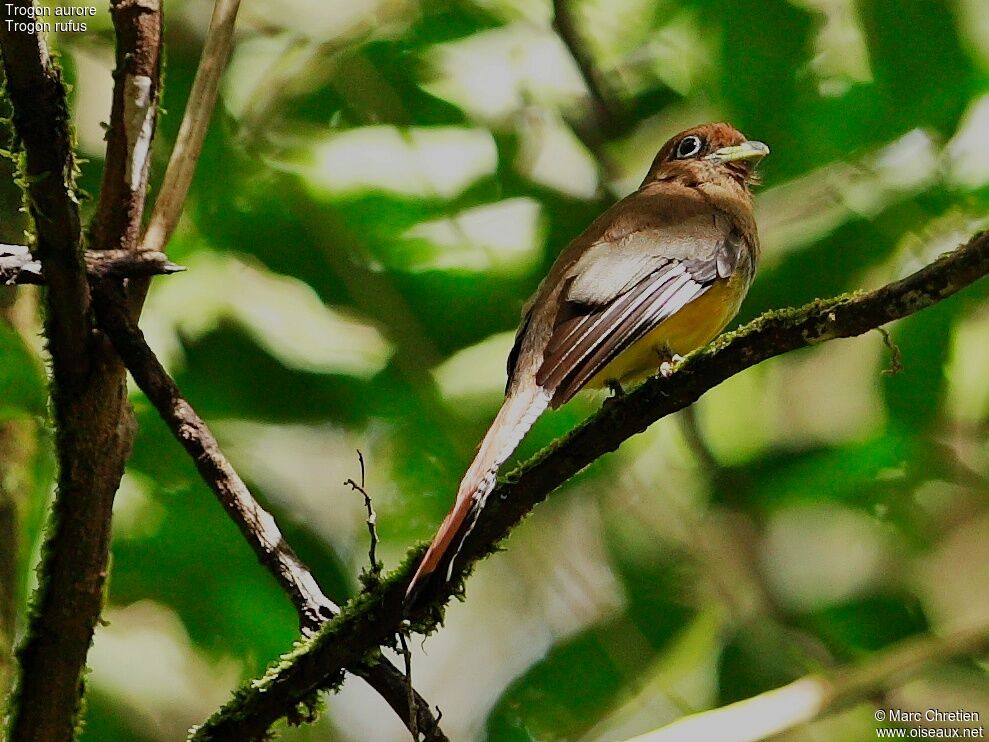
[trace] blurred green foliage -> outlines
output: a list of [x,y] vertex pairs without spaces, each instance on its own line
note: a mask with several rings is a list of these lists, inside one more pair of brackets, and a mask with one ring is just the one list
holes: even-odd
[[[773,147],[756,200],[765,256],[741,317],[892,280],[966,239],[986,222],[989,193],[989,13],[982,0],[572,0],[566,3],[602,80],[608,121],[596,119],[574,58],[553,31],[548,0],[258,0],[243,9],[238,40],[183,222],[168,251],[189,273],[157,280],[142,324],[193,405],[213,424],[233,460],[335,601],[354,593],[367,555],[361,502],[341,482],[358,473],[355,447],[365,453],[387,567],[436,528],[499,401],[507,352],[520,309],[557,253],[611,202],[635,186],[658,147],[675,131],[705,120],[725,119]],[[578,477],[532,516],[499,554],[481,567],[442,631],[416,650],[416,687],[444,710],[444,727],[455,740],[625,739],[688,713],[743,698],[923,632],[988,620],[989,452],[989,283],[892,327],[903,370],[887,376],[891,353],[877,334],[791,354],[734,378],[698,402],[695,436],[668,419]],[[86,740],[172,740],[290,646],[297,629],[291,606],[256,561],[148,404],[134,393],[140,432],[117,507],[108,611],[94,647]],[[104,12],[86,34],[52,38],[71,82],[85,191],[98,192],[113,32]],[[185,106],[206,26],[206,4],[176,0],[166,8],[167,75],[152,178],[154,197]],[[0,325],[0,420],[40,420],[46,412],[39,350],[26,333]],[[351,680],[317,727],[283,732],[291,739],[403,739],[406,734],[367,689]],[[883,702],[989,711],[985,670],[970,669],[899,691]],[[43,497],[52,485],[51,440],[43,425],[34,425],[39,441],[20,546],[28,581]],[[573,426],[601,400],[589,397],[541,420],[518,454],[523,458]],[[872,740],[871,713],[819,721],[816,740]],[[23,241],[9,164],[2,184],[3,242]]]

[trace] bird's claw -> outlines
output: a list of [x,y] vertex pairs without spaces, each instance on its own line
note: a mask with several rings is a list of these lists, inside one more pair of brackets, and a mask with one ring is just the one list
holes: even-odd
[[674,354],[666,360],[664,360],[660,363],[659,370],[660,375],[664,378],[669,378],[673,373],[676,367],[684,358],[678,354]]

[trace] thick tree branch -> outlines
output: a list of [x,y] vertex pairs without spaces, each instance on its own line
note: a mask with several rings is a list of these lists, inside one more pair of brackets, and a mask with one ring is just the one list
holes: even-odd
[[6,78],[6,92],[13,109],[13,126],[23,152],[21,169],[30,215],[34,223],[37,257],[46,265],[51,289],[48,295],[49,310],[46,330],[53,356],[53,371],[56,383],[68,394],[81,385],[88,374],[89,316],[89,287],[83,265],[79,213],[74,181],[76,166],[71,146],[65,90],[60,70],[52,61],[44,41],[37,35],[8,30],[9,12],[15,9],[25,10],[32,7],[31,0],[18,0],[0,7],[0,42]]
[[[90,247],[98,251],[111,250],[137,251],[147,192],[152,146],[156,128],[160,90],[163,21],[161,0],[111,0],[111,12],[116,38],[116,56],[115,81],[105,163],[99,201],[90,228]],[[127,282],[128,303],[132,316],[139,318],[150,283],[150,275],[136,276]]]
[[[194,461],[202,477],[235,523],[263,566],[272,574],[297,608],[303,633],[310,636],[327,620],[335,616],[340,610],[322,591],[315,578],[285,540],[272,515],[259,504],[224,455],[208,427],[183,397],[179,389],[147,344],[141,331],[132,322],[119,301],[121,297],[105,296],[103,292],[95,293],[100,324],[121,356],[135,381],[155,407],[175,437]],[[409,714],[408,689],[405,678],[388,660],[379,657],[376,661],[359,663],[352,670],[375,688],[409,727],[424,733],[423,739],[443,742],[445,738],[426,700],[415,693],[416,714],[414,719]]]
[[811,721],[850,702],[854,702],[896,683],[902,683],[911,675],[934,663],[965,655],[978,655],[989,652],[989,626],[943,637],[927,636],[911,639],[877,652],[860,664],[826,675],[811,675],[780,688],[722,707],[684,717],[666,726],[635,738],[628,742],[673,742],[716,739],[720,742],[757,742]]
[[89,228],[89,247],[99,250],[120,249],[132,250],[138,241],[145,201],[150,163],[151,146],[155,132],[160,84],[162,18],[160,0],[115,0],[110,7],[117,40],[116,53],[115,82],[109,129],[107,136],[106,160],[97,207]]
[[[443,605],[461,589],[461,581],[474,562],[488,554],[531,509],[557,487],[598,458],[658,420],[686,407],[712,388],[741,371],[774,356],[841,337],[851,337],[922,310],[950,296],[989,273],[989,232],[982,232],[961,247],[906,278],[876,290],[817,301],[797,309],[768,312],[736,332],[724,336],[685,359],[670,378],[653,378],[622,398],[610,402],[579,427],[500,482],[474,530],[461,550],[462,561],[450,585],[442,585],[412,617],[415,629],[426,633],[436,628]],[[354,599],[308,643],[299,647],[263,677],[240,689],[231,700],[192,735],[197,740],[260,739],[273,723],[318,691],[333,687],[341,672],[393,637],[405,620],[402,597],[422,549],[413,549],[411,557],[376,589]]]
[[[131,278],[170,274],[183,271],[183,267],[169,261],[163,253],[155,252],[135,252],[123,249],[97,251],[91,250],[83,254],[87,274],[90,279],[109,278]],[[31,254],[26,246],[0,244],[0,286],[15,284],[45,285],[45,277],[41,262]]]
[[[113,350],[93,328],[91,287],[83,257],[65,87],[41,37],[0,24],[0,36],[15,131],[23,146],[23,176],[37,240],[37,253],[47,284],[46,334],[52,361],[52,390],[59,475],[28,631],[18,653],[20,664],[17,693],[10,712],[10,740],[71,740],[74,735],[84,686],[83,677],[88,649],[101,611],[108,565],[112,503],[133,441],[134,421],[127,399],[125,370]],[[140,209],[135,200],[143,197],[147,154],[155,109],[146,105],[141,84],[135,87],[126,69],[150,70],[152,90],[156,88],[160,40],[160,14],[152,10],[150,18],[134,16],[117,25],[119,64],[111,122],[111,146],[107,154],[107,171],[117,174],[105,179],[104,213],[122,206],[123,216],[110,219],[96,235],[100,247],[130,248],[139,227]],[[33,9],[31,0],[3,4],[1,22],[11,13]],[[123,206],[110,201],[123,195],[114,186],[118,178],[134,191]],[[142,132],[115,146],[117,132]],[[115,21],[118,9],[131,6],[131,0],[114,2]]]
[[142,243],[142,250],[163,251],[176,227],[181,216],[217,98],[220,80],[232,47],[234,26],[241,0],[216,0],[203,51],[174,148],[170,157],[159,195],[155,203]]

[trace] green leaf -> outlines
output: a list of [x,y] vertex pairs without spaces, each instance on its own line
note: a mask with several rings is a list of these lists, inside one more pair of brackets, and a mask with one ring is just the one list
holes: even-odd
[[803,124],[797,113],[799,102],[813,95],[810,79],[802,73],[812,54],[813,19],[807,11],[784,0],[741,0],[714,4],[711,17],[721,23],[720,93],[733,123],[750,135],[770,143],[774,153],[772,171],[792,174],[803,167],[800,154],[806,145]]
[[589,630],[554,647],[546,658],[534,666],[508,689],[499,701],[488,720],[488,735],[491,740],[563,740],[574,739],[600,719],[615,703],[622,690],[647,666],[649,657],[634,650],[635,644],[626,642],[629,626],[620,619]]
[[0,322],[0,421],[25,414],[40,416],[45,415],[46,399],[46,387],[44,375],[36,356],[26,345],[18,333],[5,323]]
[[926,431],[939,422],[947,383],[945,369],[951,345],[951,331],[963,306],[961,301],[949,299],[897,323],[891,332],[892,340],[900,350],[903,369],[897,374],[885,376],[883,380],[883,391],[891,422],[903,430],[915,434]]
[[720,704],[728,704],[787,684],[806,674],[820,669],[822,654],[813,637],[799,632],[764,617],[760,617],[739,628],[727,643],[721,655],[719,680],[720,684]]
[[943,0],[912,0],[908,2],[891,2],[887,0],[863,0],[857,6],[867,36],[871,66],[885,104],[882,125],[887,128],[897,127],[901,132],[917,126],[930,125],[945,133],[952,131],[968,100],[973,80],[972,63],[965,53],[958,37],[954,5]]
[[681,600],[683,588],[676,569],[668,562],[634,565],[618,563],[626,589],[627,607],[623,615],[600,624],[554,646],[546,657],[531,668],[505,691],[489,718],[488,735],[491,740],[565,740],[577,738],[638,689],[639,682],[654,660],[689,623],[695,612]]
[[715,499],[752,511],[770,513],[800,503],[839,501],[860,507],[872,513],[877,505],[899,490],[894,489],[895,480],[879,481],[880,475],[886,472],[900,472],[901,478],[910,449],[906,441],[892,433],[858,444],[797,450],[775,450],[743,466],[733,467],[723,472],[715,492]]
[[842,661],[853,661],[862,653],[876,650],[927,630],[928,623],[919,603],[913,595],[871,595],[843,604],[831,606],[821,611],[800,618],[799,623],[825,642]]

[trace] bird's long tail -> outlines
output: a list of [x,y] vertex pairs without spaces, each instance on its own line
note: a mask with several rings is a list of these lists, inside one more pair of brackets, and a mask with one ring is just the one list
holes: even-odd
[[461,481],[454,507],[445,518],[410,583],[405,598],[406,606],[411,606],[432,576],[445,570],[443,580],[450,580],[454,562],[465,539],[472,529],[494,486],[499,468],[512,454],[535,421],[546,410],[552,395],[533,384],[530,388],[514,391],[508,396],[482,441],[474,460]]

